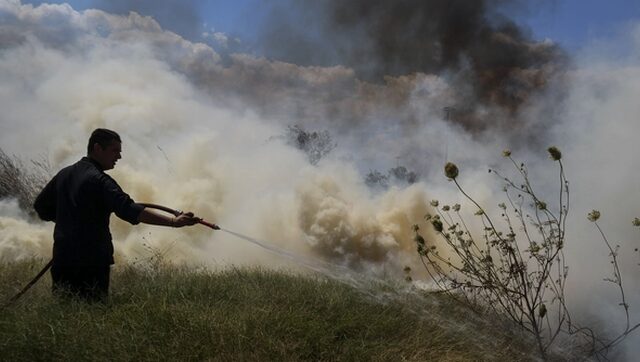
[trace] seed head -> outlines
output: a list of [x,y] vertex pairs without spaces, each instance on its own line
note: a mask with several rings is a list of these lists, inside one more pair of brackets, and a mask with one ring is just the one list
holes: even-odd
[[545,304],[541,304],[539,308],[538,314],[540,318],[542,318],[546,315],[547,311]]
[[553,146],[548,148],[548,152],[549,152],[551,158],[555,161],[559,161],[561,158],[561,153],[559,149],[557,147]]
[[450,210],[450,206],[448,205],[444,205],[442,208],[442,210],[446,212]]
[[453,206],[453,210],[457,212],[459,211],[461,207],[460,204],[454,204]]
[[447,162],[444,168],[445,174],[449,179],[454,179],[458,176],[459,172],[458,168],[457,167],[454,163],[448,162]]
[[437,232],[442,232],[443,228],[443,225],[441,221],[437,219],[433,219],[431,222],[434,228]]
[[537,201],[536,205],[539,210],[546,210],[547,208],[547,204],[545,202],[541,201]]
[[634,226],[640,227],[640,219],[636,217],[637,218],[634,218],[633,222],[632,222]]
[[597,221],[600,217],[601,214],[600,213],[598,210],[592,210],[588,215],[588,220],[593,222]]
[[434,207],[438,207],[439,203],[439,201],[437,200],[432,200],[430,203],[430,205]]
[[502,155],[505,157],[510,157],[511,155],[511,151],[509,149],[505,149],[504,151],[503,149]]

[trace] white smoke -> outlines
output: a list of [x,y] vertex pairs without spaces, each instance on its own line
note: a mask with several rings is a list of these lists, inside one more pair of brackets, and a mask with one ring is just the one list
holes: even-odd
[[28,216],[20,209],[16,200],[0,200],[0,262],[5,262],[15,260],[24,257],[40,257],[50,252],[51,246],[49,240],[54,228],[50,225],[34,225],[26,221]]
[[[219,106],[215,96],[201,91],[182,70],[194,64],[213,68],[228,79],[242,76],[242,71],[223,69],[215,52],[202,44],[194,44],[163,30],[151,19],[132,14],[127,17],[116,16],[93,10],[77,12],[66,5],[45,5],[35,8],[15,2],[3,2],[0,8],[8,22],[4,33],[25,35],[3,43],[1,63],[3,91],[2,107],[13,111],[2,116],[2,146],[8,152],[30,158],[48,154],[55,170],[72,163],[85,153],[87,136],[96,126],[119,130],[123,137],[123,159],[111,174],[135,200],[159,203],[187,210],[234,230],[267,239],[300,253],[319,255],[340,263],[358,264],[372,262],[400,272],[404,264],[416,264],[410,227],[412,222],[419,221],[426,210],[425,186],[406,189],[393,189],[382,195],[371,195],[355,165],[336,158],[323,160],[318,166],[309,165],[304,154],[276,139],[291,120],[267,121],[252,111]],[[273,257],[227,235],[200,228],[173,230],[147,226],[132,227],[114,218],[112,228],[118,260],[144,255],[145,245],[167,251],[167,257],[176,261],[206,262],[221,261],[234,263],[277,262]],[[268,76],[287,77],[281,68],[291,70],[307,84],[321,84],[326,74],[343,72],[276,63],[264,71]],[[31,255],[33,251],[25,242],[23,254],[11,255]],[[326,217],[337,210],[344,219]],[[1,233],[15,233],[13,226],[6,226]],[[57,21],[54,29],[45,30],[53,18]],[[37,253],[47,255],[47,249],[39,248]],[[334,235],[341,240],[334,246]],[[43,224],[31,222],[36,229]]]

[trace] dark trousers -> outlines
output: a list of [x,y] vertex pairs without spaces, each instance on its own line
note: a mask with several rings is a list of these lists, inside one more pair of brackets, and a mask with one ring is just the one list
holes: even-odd
[[65,298],[78,298],[90,302],[107,302],[110,274],[110,266],[64,266],[54,265],[51,267],[52,287],[52,291],[54,295]]

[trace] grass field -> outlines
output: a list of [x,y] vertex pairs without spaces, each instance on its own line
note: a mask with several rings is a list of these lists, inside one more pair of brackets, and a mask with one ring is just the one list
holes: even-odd
[[[120,266],[113,269],[110,301],[107,305],[56,300],[49,293],[50,282],[48,274],[16,304],[2,311],[0,318],[0,360],[13,361],[148,361],[169,360],[192,361],[404,361],[518,361],[535,360],[534,345],[519,333],[496,321],[472,314],[441,295],[406,291],[406,286],[373,285],[363,290],[326,278],[300,275],[291,272],[260,269],[230,268],[220,271],[164,265],[156,268]],[[6,301],[35,275],[44,262],[33,260],[0,264],[0,301]]]

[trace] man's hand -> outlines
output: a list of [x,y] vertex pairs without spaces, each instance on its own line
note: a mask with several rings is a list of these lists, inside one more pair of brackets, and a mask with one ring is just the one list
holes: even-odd
[[193,225],[198,223],[203,219],[193,216],[195,215],[191,212],[186,212],[188,213],[182,213],[178,216],[174,218],[173,218],[171,226],[176,227],[180,227]]

